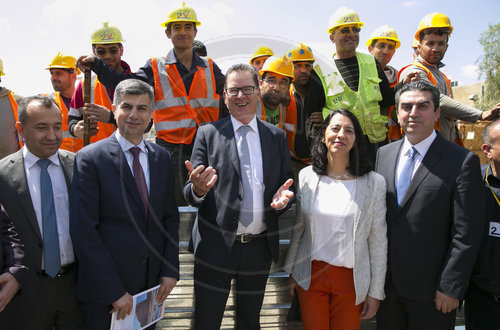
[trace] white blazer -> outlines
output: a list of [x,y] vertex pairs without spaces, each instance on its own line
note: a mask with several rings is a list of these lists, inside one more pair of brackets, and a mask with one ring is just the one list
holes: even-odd
[[[354,263],[353,272],[356,297],[356,305],[362,303],[367,295],[380,300],[385,299],[384,288],[387,260],[386,195],[386,187],[385,178],[373,171],[356,179],[356,198],[354,202],[356,208],[353,237],[354,251]],[[309,288],[311,277],[312,250],[314,234],[311,218],[317,188],[320,176],[312,170],[312,166],[308,166],[299,172],[299,187],[297,197],[296,221],[294,226],[290,245],[284,268],[305,291]]]

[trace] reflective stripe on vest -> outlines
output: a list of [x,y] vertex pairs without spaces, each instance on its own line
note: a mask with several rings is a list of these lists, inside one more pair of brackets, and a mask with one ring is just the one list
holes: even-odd
[[167,64],[165,57],[151,58],[151,62],[154,79],[155,99],[153,116],[157,137],[174,144],[190,144],[194,137],[197,127],[205,123],[216,121],[219,116],[219,96],[216,92],[213,70],[213,64],[211,59],[201,59],[205,62],[205,67],[198,66],[197,70],[194,74],[189,94],[186,91],[182,78],[178,72],[175,64]]
[[[256,116],[262,120],[267,122],[266,117],[266,109],[264,104],[262,100],[262,98],[259,98],[257,105],[257,109]],[[283,129],[284,128],[285,116],[286,112],[285,108],[283,104],[279,104],[279,120],[278,125],[274,125],[276,126]]]
[[379,84],[381,80],[378,76],[377,67],[373,56],[356,52],[359,70],[359,78],[358,93],[349,88],[335,66],[335,71],[325,77],[326,90],[327,90],[326,104],[322,117],[326,117],[331,110],[346,109],[355,114],[359,121],[364,134],[368,137],[371,143],[380,142],[386,140],[387,126],[387,116],[381,115],[379,103],[382,99]]
[[[83,145],[82,140],[80,139],[73,138],[69,132],[68,127],[68,111],[66,106],[59,92],[54,92],[54,98],[56,103],[61,111],[62,117],[62,137],[63,139],[60,148],[68,151],[75,152],[79,150]],[[75,150],[75,146],[76,146],[78,150]]]

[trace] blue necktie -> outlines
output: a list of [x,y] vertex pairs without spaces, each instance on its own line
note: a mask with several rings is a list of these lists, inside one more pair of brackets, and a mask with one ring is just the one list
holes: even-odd
[[413,147],[412,147],[409,152],[408,158],[402,168],[398,182],[396,188],[398,205],[400,205],[409,186],[414,168],[416,155],[418,155],[418,151]]
[[54,277],[57,275],[61,267],[59,243],[57,227],[56,214],[54,200],[52,185],[50,176],[47,170],[50,160],[46,159],[39,159],[37,163],[41,170],[40,179],[41,206],[42,212],[42,221],[44,249],[45,271],[49,276]]
[[240,222],[247,228],[253,220],[253,203],[252,180],[252,175],[249,149],[246,137],[247,133],[252,129],[247,125],[243,125],[237,130],[241,136],[240,153],[239,161],[240,159],[240,169],[243,188],[243,195],[242,206],[240,212]]

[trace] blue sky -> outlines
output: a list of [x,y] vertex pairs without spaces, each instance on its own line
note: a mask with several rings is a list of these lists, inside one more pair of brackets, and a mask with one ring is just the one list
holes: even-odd
[[[480,35],[489,25],[499,23],[500,4],[499,0],[453,1],[448,0],[434,1],[423,0],[395,1],[391,0],[381,1],[304,1],[292,0],[285,2],[257,0],[250,1],[228,0],[202,1],[187,1],[187,5],[194,8],[202,24],[199,28],[197,39],[207,43],[209,53],[223,70],[232,62],[246,61],[249,55],[259,43],[273,45],[276,54],[283,53],[292,45],[302,42],[312,47],[316,56],[328,63],[334,50],[326,32],[330,15],[339,7],[346,6],[355,9],[365,24],[360,35],[360,51],[367,51],[365,43],[373,30],[382,25],[388,24],[395,28],[402,43],[390,64],[398,68],[411,62],[411,45],[415,31],[421,18],[426,14],[437,11],[449,16],[454,29],[444,61],[446,65],[444,70],[452,80],[458,80],[460,85],[479,81],[475,69],[476,61],[482,54],[482,48],[478,41]],[[180,6],[180,2],[151,0],[55,0],[6,1],[0,14],[0,38],[2,45],[0,52],[6,74],[0,83],[21,95],[52,92],[49,74],[45,69],[59,51],[77,57],[92,51],[89,42],[90,34],[105,21],[120,28],[125,39],[123,59],[135,70],[142,66],[148,57],[164,55],[172,48],[160,25],[172,9]]]

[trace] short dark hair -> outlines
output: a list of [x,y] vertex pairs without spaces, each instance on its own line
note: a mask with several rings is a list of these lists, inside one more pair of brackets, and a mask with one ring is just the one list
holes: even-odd
[[451,29],[449,28],[444,27],[442,28],[429,28],[422,30],[419,34],[419,42],[421,43],[425,35],[431,34],[435,34],[440,36],[445,35],[447,35],[447,39],[446,41],[448,44],[449,36],[451,33]]
[[425,81],[419,80],[402,85],[397,91],[395,95],[395,103],[396,109],[399,109],[399,101],[400,97],[403,93],[415,90],[418,91],[427,91],[431,93],[434,106],[434,111],[438,110],[440,103],[440,92],[437,87],[430,83]]
[[154,91],[152,87],[148,84],[140,80],[136,79],[127,79],[120,82],[116,87],[114,92],[114,96],[113,105],[118,106],[121,100],[124,95],[148,95],[150,102],[151,108],[153,107],[154,95]]
[[207,52],[206,47],[202,42],[198,40],[194,40],[192,47],[196,54],[197,52],[198,56],[207,56]]
[[28,120],[27,107],[33,102],[39,102],[41,106],[45,107],[45,108],[49,109],[53,107],[60,110],[54,99],[48,96],[44,95],[36,95],[32,96],[29,96],[22,99],[18,106],[18,121],[24,126]]
[[492,121],[492,122],[485,126],[485,127],[482,133],[482,140],[483,144],[489,144],[496,142],[490,138],[490,132],[491,128],[495,126],[500,124],[500,118],[497,118]]
[[324,138],[326,130],[329,125],[332,118],[335,114],[340,114],[349,118],[353,124],[355,133],[355,140],[352,148],[349,152],[349,164],[347,169],[350,174],[357,176],[362,176],[373,170],[373,164],[369,158],[368,155],[366,143],[359,121],[353,113],[344,109],[332,111],[324,120],[321,127],[317,132],[314,138],[313,144],[311,148],[311,161],[314,172],[320,175],[327,175],[328,163],[328,151],[324,142]]
[[224,81],[224,91],[227,87],[227,79],[231,73],[236,72],[247,72],[251,74],[256,87],[258,88],[259,86],[259,81],[258,74],[255,69],[251,66],[247,64],[239,63],[241,64],[237,64],[233,65],[227,70]]

